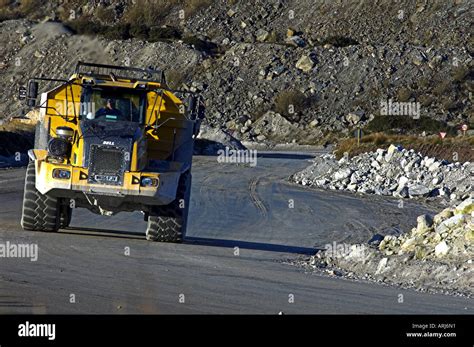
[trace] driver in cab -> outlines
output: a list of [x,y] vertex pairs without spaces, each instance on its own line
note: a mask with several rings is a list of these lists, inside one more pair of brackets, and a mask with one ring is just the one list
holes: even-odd
[[99,109],[96,113],[96,117],[113,116],[117,119],[122,118],[122,114],[120,110],[118,110],[115,106],[115,100],[111,99],[107,99],[106,102],[105,106]]

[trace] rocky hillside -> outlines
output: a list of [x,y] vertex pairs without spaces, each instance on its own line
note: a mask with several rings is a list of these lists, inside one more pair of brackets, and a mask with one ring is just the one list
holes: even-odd
[[[421,119],[433,119],[428,131],[434,132],[474,121],[472,89],[473,44],[471,31],[474,5],[471,1],[325,1],[290,0],[266,1],[217,1],[203,0],[83,1],[77,0],[52,2],[3,0],[0,16],[1,83],[9,86],[0,97],[0,113],[2,118],[21,114],[21,107],[15,100],[17,88],[31,75],[65,77],[78,59],[106,63],[155,67],[166,69],[170,86],[201,91],[207,99],[209,124],[225,127],[238,139],[249,140],[278,141],[315,142],[327,133],[350,134],[353,127],[384,123],[379,116],[401,125],[406,115],[381,116],[381,101],[419,102]],[[290,123],[286,128],[297,129],[284,135],[259,129],[262,117],[269,123]],[[391,130],[405,132],[400,125]],[[268,122],[272,116],[278,120]]]

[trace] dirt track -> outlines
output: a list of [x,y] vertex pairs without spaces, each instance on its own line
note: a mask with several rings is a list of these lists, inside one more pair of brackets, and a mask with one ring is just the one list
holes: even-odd
[[[397,201],[383,198],[370,200],[346,194],[308,190],[287,184],[284,179],[307,164],[308,155],[262,153],[256,167],[217,163],[215,157],[195,157],[193,185],[188,235],[184,244],[163,244],[146,242],[144,236],[145,224],[140,213],[125,213],[112,217],[101,217],[82,210],[75,210],[71,228],[57,233],[22,232],[19,225],[24,169],[0,170],[0,242],[37,243],[39,248],[39,260],[33,263],[28,259],[0,258],[0,313],[279,313],[439,313],[472,313],[472,300],[442,295],[430,295],[414,291],[305,273],[300,269],[287,265],[282,261],[314,253],[315,249],[332,242],[365,242],[378,230],[407,229],[426,208],[411,202],[406,203],[403,210],[397,209]],[[398,303],[398,294],[404,294],[404,303]],[[70,294],[75,294],[76,303],[70,303]],[[130,248],[130,256],[123,255],[126,247]],[[289,199],[294,201],[294,208],[289,208]],[[295,303],[288,303],[292,294]]]

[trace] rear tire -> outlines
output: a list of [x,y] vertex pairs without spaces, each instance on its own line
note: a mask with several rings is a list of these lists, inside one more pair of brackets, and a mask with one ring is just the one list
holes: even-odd
[[23,204],[21,221],[21,225],[24,230],[39,231],[57,231],[59,227],[59,206],[58,199],[41,194],[35,187],[35,166],[34,162],[30,162],[27,167],[24,190]]
[[148,218],[148,225],[146,233],[146,239],[150,241],[178,243],[182,241],[186,232],[192,177],[190,172],[186,172],[180,178],[177,190],[176,200],[170,204],[165,206],[160,206],[155,209],[155,215],[150,215]]

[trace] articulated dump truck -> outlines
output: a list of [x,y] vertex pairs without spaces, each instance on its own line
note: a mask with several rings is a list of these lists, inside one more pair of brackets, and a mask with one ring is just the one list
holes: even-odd
[[[40,118],[36,128],[35,145],[28,153],[30,160],[26,173],[21,224],[24,230],[53,232],[68,227],[75,208],[86,208],[95,213],[103,215],[113,215],[122,211],[142,211],[147,225],[146,236],[148,240],[166,242],[180,242],[185,235],[190,197],[192,160],[194,140],[199,131],[200,122],[204,117],[204,103],[199,95],[182,91],[173,91],[168,88],[163,71],[79,62],[70,79],[30,78],[27,87],[20,87],[20,99],[25,100],[29,107],[39,107]],[[39,95],[39,82],[57,86]]]

